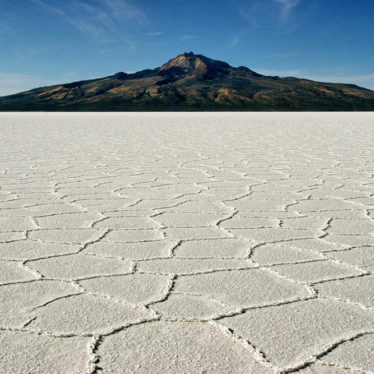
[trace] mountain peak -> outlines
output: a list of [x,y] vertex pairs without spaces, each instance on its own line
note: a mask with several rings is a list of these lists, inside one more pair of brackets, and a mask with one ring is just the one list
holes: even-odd
[[192,74],[197,73],[203,73],[208,70],[208,66],[203,62],[204,56],[196,55],[192,52],[185,53],[181,54],[170,60],[159,68],[160,71],[167,70],[173,68],[178,68],[182,70],[186,73]]
[[181,55],[187,56],[185,57],[189,57],[198,56],[196,55],[191,51],[189,52],[185,52]]
[[204,78],[211,79],[221,76],[229,75],[233,68],[228,64],[224,62],[212,59],[199,54],[195,54],[191,51],[192,52],[185,52],[177,56],[161,66],[158,70],[163,73],[169,72],[180,74],[187,76],[203,76]]

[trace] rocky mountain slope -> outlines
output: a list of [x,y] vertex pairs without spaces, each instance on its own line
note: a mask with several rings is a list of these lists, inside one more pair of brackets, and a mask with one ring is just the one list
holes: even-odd
[[107,77],[40,88],[0,98],[0,110],[7,111],[19,110],[78,111],[203,111],[207,110],[258,111],[279,111],[374,110],[374,91],[349,84],[324,83],[291,77],[263,76],[243,66],[235,68],[224,62],[214,60],[191,52],[179,55],[158,68],[144,70],[131,74],[121,72]]

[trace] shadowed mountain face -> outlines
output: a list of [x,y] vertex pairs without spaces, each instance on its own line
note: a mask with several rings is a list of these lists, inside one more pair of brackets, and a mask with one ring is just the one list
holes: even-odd
[[131,74],[121,72],[109,77],[76,82],[35,89],[10,96],[0,97],[0,110],[10,110],[91,111],[172,111],[239,110],[246,111],[263,110],[267,111],[286,110],[304,111],[311,110],[374,110],[374,91],[347,84],[323,83],[290,77],[286,78],[263,76],[243,66],[235,68],[224,62],[214,60],[191,52],[179,55],[158,68],[144,70]]

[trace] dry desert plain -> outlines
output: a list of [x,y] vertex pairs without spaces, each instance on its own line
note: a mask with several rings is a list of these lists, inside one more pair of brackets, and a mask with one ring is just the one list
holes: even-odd
[[303,373],[344,374],[374,373],[374,113],[2,113],[0,121],[0,374],[151,373]]

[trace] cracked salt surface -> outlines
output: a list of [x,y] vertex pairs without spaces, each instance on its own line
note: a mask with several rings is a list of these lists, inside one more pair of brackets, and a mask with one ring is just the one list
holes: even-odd
[[374,208],[374,130],[374,115],[369,113],[125,113],[12,113],[2,113],[0,119],[0,349],[1,373],[168,373],[320,373],[325,374],[374,373]]

